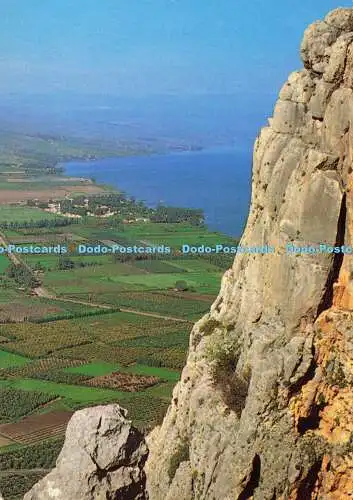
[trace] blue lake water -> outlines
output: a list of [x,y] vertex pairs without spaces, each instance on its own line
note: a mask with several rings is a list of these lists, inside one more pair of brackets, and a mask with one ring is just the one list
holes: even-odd
[[193,152],[171,153],[162,155],[136,156],[98,160],[87,162],[70,162],[65,164],[67,174],[73,176],[94,177],[97,182],[112,185],[153,207],[160,203],[176,206],[195,208],[202,208],[205,213],[207,225],[210,229],[220,231],[233,236],[240,236],[247,218],[250,195],[251,153],[228,148],[220,148]]

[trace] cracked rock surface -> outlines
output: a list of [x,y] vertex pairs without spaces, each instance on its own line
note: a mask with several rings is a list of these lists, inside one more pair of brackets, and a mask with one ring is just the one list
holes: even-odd
[[143,468],[148,452],[143,436],[131,426],[131,422],[126,419],[126,412],[117,405],[106,405],[77,411],[70,420],[67,428],[64,446],[57,460],[56,467],[45,477],[40,481],[25,495],[24,500],[48,500],[52,499],[61,500],[143,500],[147,498],[145,488],[145,475]]
[[283,87],[268,126],[263,128],[254,146],[251,209],[240,245],[245,246],[274,245],[275,254],[240,254],[236,256],[233,267],[225,273],[219,295],[211,309],[193,328],[187,364],[173,394],[173,399],[162,425],[148,436],[150,454],[146,466],[148,488],[151,500],[238,500],[311,499],[340,500],[353,498],[353,256],[348,254],[322,253],[288,254],[285,246],[353,245],[353,9],[337,9],[305,30],[301,53],[304,68],[291,74]]

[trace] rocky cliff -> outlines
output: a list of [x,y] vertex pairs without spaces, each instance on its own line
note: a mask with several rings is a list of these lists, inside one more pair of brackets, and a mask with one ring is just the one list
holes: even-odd
[[346,253],[314,253],[288,254],[285,247],[289,243],[299,247],[324,244],[338,246],[353,244],[353,9],[338,9],[306,30],[301,48],[304,69],[290,75],[281,92],[268,126],[263,129],[254,146],[251,208],[241,246],[274,245],[274,254],[238,254],[232,268],[224,276],[220,292],[209,313],[196,324],[191,335],[189,356],[163,425],[153,431],[148,440],[150,455],[146,470],[151,500],[228,499],[352,499],[353,489],[353,256]]
[[[145,467],[150,500],[265,500],[350,499],[353,489],[353,255],[341,252],[287,253],[286,246],[353,245],[353,9],[338,9],[306,30],[301,48],[304,69],[291,75],[283,87],[268,126],[262,130],[254,148],[251,209],[241,245],[247,247],[271,244],[276,248],[273,254],[238,253],[232,269],[225,273],[219,295],[210,312],[195,325],[191,334],[188,359],[162,426],[154,430],[148,438],[150,454]],[[66,487],[66,500],[85,498],[142,498],[146,496],[142,467],[146,454],[143,441],[135,437],[134,446],[127,447],[116,434],[130,424],[101,425],[96,422],[85,428],[91,418],[89,412],[81,425],[70,424],[65,445],[55,470],[28,494],[25,499],[47,499],[54,488],[58,499]]]

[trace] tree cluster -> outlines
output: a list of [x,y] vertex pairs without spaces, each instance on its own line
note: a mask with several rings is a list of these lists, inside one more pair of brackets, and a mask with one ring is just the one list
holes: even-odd
[[62,227],[67,226],[76,222],[68,218],[60,217],[55,218],[51,218],[35,220],[23,221],[8,221],[0,222],[0,228],[4,229],[8,229],[15,230],[23,228],[49,228]]
[[151,221],[159,223],[189,223],[196,226],[202,226],[204,223],[204,215],[203,210],[199,209],[195,209],[187,208],[166,206],[162,205],[158,205],[158,207],[154,211],[153,215],[150,216]]
[[27,288],[33,288],[39,285],[40,283],[39,281],[25,265],[21,264],[17,264],[11,263],[6,272],[8,277],[16,281],[20,285]]

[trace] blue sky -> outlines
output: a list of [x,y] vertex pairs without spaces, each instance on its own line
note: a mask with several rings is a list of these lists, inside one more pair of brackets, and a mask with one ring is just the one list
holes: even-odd
[[60,91],[83,93],[128,95],[175,94],[226,94],[244,92],[248,95],[276,93],[289,72],[300,66],[298,50],[303,31],[307,24],[323,16],[330,10],[339,6],[352,6],[352,1],[310,0],[57,0],[0,0],[0,93],[50,93]]

